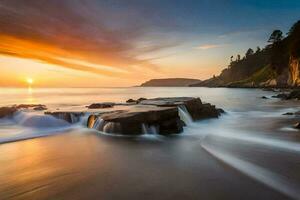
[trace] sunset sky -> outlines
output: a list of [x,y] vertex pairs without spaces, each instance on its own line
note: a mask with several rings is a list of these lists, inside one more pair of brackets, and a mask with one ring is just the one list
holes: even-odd
[[228,65],[231,55],[242,54],[249,48],[264,47],[272,30],[277,29],[287,32],[289,27],[300,18],[300,0],[294,0],[151,0],[0,0],[0,86],[22,87],[28,84],[28,79],[32,79],[35,87],[110,87],[138,85],[146,80],[154,78],[183,77],[205,79],[217,74]]

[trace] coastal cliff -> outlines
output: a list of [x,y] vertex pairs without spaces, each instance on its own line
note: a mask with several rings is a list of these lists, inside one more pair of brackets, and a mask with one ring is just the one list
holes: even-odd
[[297,21],[291,28],[287,34],[287,37],[282,36],[285,35],[279,30],[274,30],[268,41],[268,45],[262,49],[258,46],[255,52],[253,49],[249,48],[243,57],[237,54],[236,59],[232,56],[231,56],[229,65],[219,75],[197,83],[189,85],[195,87],[269,87],[300,87],[300,71],[299,67],[300,57],[300,21]]
[[146,82],[141,84],[140,86],[143,87],[180,87],[189,86],[189,85],[201,82],[199,79],[195,79],[181,78],[167,78],[165,79],[152,79]]
[[298,58],[291,57],[290,59],[289,70],[289,79],[288,81],[289,85],[294,86],[299,86],[300,84],[300,75],[299,73],[300,71],[299,66],[300,68],[299,62],[300,64],[300,59]]

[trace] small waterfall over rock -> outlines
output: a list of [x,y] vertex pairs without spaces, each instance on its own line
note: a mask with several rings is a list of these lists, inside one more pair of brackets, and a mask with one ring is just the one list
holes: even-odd
[[23,126],[35,128],[45,128],[62,127],[70,125],[65,121],[54,117],[49,115],[43,115],[32,113],[28,113],[20,111],[14,115],[13,119],[16,123],[21,125]]
[[103,130],[104,124],[104,120],[102,118],[98,117],[95,122],[93,126],[93,129],[99,130]]
[[119,123],[113,122],[103,122],[106,124],[103,126],[103,130],[102,131],[106,133],[120,133],[121,131],[121,127]]
[[150,125],[150,126],[144,123],[142,125],[142,130],[143,134],[150,134],[157,135],[158,133],[158,127],[154,126],[155,125]]
[[84,115],[80,117],[79,122],[79,124],[86,127],[88,123],[88,120],[90,115],[91,114],[88,113],[84,114]]
[[193,122],[193,120],[191,116],[185,106],[186,105],[179,105],[178,108],[178,113],[181,120],[187,125],[191,125]]
[[87,123],[86,123],[88,128],[92,128],[97,130],[100,131],[107,133],[120,133],[121,131],[121,125],[119,123],[115,122],[107,122],[99,116],[91,115],[88,118]]
[[74,113],[70,113],[71,122],[72,124],[75,123],[79,122],[81,118],[81,116],[73,114]]

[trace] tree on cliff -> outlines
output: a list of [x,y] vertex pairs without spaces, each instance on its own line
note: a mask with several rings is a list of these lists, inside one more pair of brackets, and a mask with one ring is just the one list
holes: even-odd
[[266,47],[271,49],[271,54],[270,61],[271,67],[278,73],[276,74],[281,74],[286,68],[286,67],[288,63],[288,57],[285,51],[286,47],[286,41],[282,39],[284,39],[283,34],[281,30],[274,30],[270,36],[268,42],[272,44]]
[[294,36],[298,35],[299,37],[300,31],[300,20],[296,22],[290,29],[288,33],[289,37],[290,36],[296,35]]
[[292,26],[288,33],[289,41],[289,48],[291,56],[295,57],[296,58],[300,58],[300,20],[299,20]]
[[262,50],[261,49],[258,45],[255,53],[258,53]]
[[249,48],[246,53],[245,55],[246,57],[247,58],[252,55],[254,54],[254,53],[253,49]]
[[281,41],[283,38],[283,34],[281,30],[274,30],[272,34],[271,34],[269,39],[268,42],[274,44]]

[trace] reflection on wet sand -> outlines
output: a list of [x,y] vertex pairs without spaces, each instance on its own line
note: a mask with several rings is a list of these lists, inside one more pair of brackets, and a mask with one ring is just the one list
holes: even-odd
[[5,156],[1,157],[0,176],[0,191],[2,199],[89,199],[93,198],[106,199],[136,199],[142,197],[146,199],[193,199],[197,198],[214,199],[289,199],[289,197],[258,182],[257,182],[219,161],[212,156],[200,146],[201,138],[193,136],[181,137],[170,137],[157,139],[153,138],[116,138],[100,135],[96,132],[87,131],[80,133],[76,132],[50,137],[5,144],[0,146],[0,150]]

